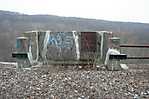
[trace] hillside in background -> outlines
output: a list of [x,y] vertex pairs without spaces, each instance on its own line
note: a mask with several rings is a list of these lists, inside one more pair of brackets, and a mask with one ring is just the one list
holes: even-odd
[[117,22],[101,20],[91,19],[80,18],[70,17],[64,17],[49,15],[30,15],[22,14],[14,12],[4,11],[0,11],[0,61],[12,61],[11,54],[13,50],[15,47],[15,42],[16,36],[17,36],[23,32],[27,31],[36,30],[42,30],[61,31],[70,31],[74,30],[79,31],[101,31],[105,30],[107,31],[111,31],[115,33],[122,38],[122,43],[133,43],[148,44],[149,42],[149,38],[148,40],[149,34],[149,24],[140,23],[122,22]]

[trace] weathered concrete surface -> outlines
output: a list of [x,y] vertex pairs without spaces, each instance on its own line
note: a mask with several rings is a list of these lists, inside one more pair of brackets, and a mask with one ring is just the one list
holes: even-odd
[[54,32],[56,33],[51,32],[49,36],[49,40],[48,45],[47,52],[46,56],[47,54],[47,60],[76,60],[77,58],[76,48],[75,44],[75,40],[73,36],[73,33],[71,32]]

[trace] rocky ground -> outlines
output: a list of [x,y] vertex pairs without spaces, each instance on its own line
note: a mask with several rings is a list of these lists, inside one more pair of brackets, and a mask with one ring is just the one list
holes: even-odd
[[[149,66],[149,65],[143,66],[145,67],[144,69],[140,68],[139,69],[133,68],[136,66],[134,65],[131,66],[134,67],[129,70],[125,71],[117,71],[97,70],[75,69],[69,69],[73,67],[65,68],[59,68],[59,66],[53,67],[55,66],[48,66],[50,67],[43,66],[42,68],[40,67],[36,67],[31,69],[21,70],[16,70],[15,68],[11,68],[9,65],[7,69],[6,67],[8,66],[0,66],[0,99],[149,99],[149,71],[146,67]],[[139,65],[139,67],[141,66],[143,65]]]

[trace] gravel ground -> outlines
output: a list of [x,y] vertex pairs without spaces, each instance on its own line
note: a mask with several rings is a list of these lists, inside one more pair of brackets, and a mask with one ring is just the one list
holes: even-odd
[[82,70],[72,69],[57,69],[59,67],[54,67],[55,69],[52,69],[48,67],[37,68],[33,68],[30,70],[24,70],[20,71],[15,69],[16,68],[7,68],[3,66],[1,67],[0,68],[0,99],[149,99],[149,70],[145,69],[146,70],[141,69],[135,70],[137,69],[131,69],[127,71],[117,71],[95,70],[88,70],[80,69]]

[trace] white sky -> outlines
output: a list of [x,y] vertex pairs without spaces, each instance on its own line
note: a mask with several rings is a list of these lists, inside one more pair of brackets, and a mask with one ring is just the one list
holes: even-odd
[[138,22],[149,23],[149,0],[0,0],[0,10],[16,11],[17,12],[28,14],[49,14],[53,15],[77,17],[90,18],[100,19],[116,21],[125,21]]

